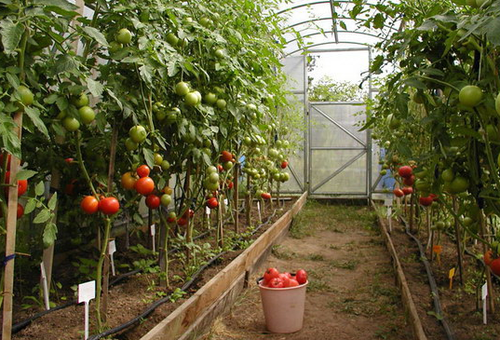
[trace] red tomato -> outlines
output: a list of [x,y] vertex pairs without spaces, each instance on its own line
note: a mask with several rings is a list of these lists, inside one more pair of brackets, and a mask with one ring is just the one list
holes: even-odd
[[177,218],[177,216],[175,212],[173,211],[171,211],[168,216],[167,221],[168,223],[172,223],[176,222]]
[[189,217],[187,216],[192,217],[194,216],[194,210],[190,209],[189,209],[184,212],[182,217],[187,218]]
[[233,155],[230,152],[226,151],[222,151],[220,158],[220,161],[223,163],[231,161],[233,159]]
[[496,258],[498,259],[494,259],[490,264],[491,271],[496,275],[500,275],[500,258]]
[[136,190],[138,193],[146,196],[150,194],[154,191],[155,185],[155,184],[152,178],[146,176],[141,178],[137,180],[134,186]]
[[412,168],[409,166],[403,166],[399,168],[398,173],[401,177],[406,178],[411,176],[412,174]]
[[413,188],[411,187],[403,187],[402,192],[403,190],[404,195],[409,195],[413,193]]
[[160,206],[161,200],[159,196],[152,194],[151,194],[146,197],[146,204],[149,208],[153,209],[157,209]]
[[269,193],[265,193],[267,192],[261,194],[261,198],[266,199],[271,199],[271,194]]
[[486,265],[490,265],[493,260],[493,254],[492,250],[489,250],[485,252],[484,257],[484,262]]
[[432,196],[429,196],[425,197],[420,197],[419,199],[419,203],[423,206],[429,206],[431,205],[433,201],[433,197]]
[[180,226],[184,226],[188,224],[188,219],[184,217],[182,217],[177,220],[177,224]]
[[308,276],[307,272],[305,270],[301,269],[299,270],[298,270],[295,276],[295,278],[299,284],[303,284],[307,282]]
[[288,166],[288,162],[284,160],[283,162],[282,160],[281,167],[283,169],[284,169]]
[[146,165],[142,165],[138,167],[136,171],[137,174],[140,178],[149,176],[150,172],[150,168]]
[[100,200],[99,203],[98,207],[101,212],[106,215],[112,215],[118,212],[120,208],[120,205],[118,200],[114,197],[110,196],[111,197],[107,197]]
[[233,188],[233,182],[231,181],[227,183],[229,191],[230,190]]
[[398,188],[397,188],[393,190],[393,194],[397,197],[403,197],[404,195],[404,194],[403,190],[402,190]]
[[268,283],[269,282],[274,278],[275,278],[279,277],[280,273],[279,272],[276,268],[268,268],[265,273],[264,276],[264,281],[265,279]]
[[214,197],[207,199],[206,205],[211,209],[213,209],[217,207],[218,206],[218,202],[216,198]]
[[275,277],[269,281],[269,283],[268,287],[273,288],[284,288],[284,284],[283,280],[279,277]]
[[431,193],[430,192],[429,197],[431,197],[433,201],[437,201],[439,200],[439,196],[435,194]]
[[412,186],[414,184],[415,180],[415,176],[413,175],[410,176],[403,179],[403,184],[405,184],[407,186]]
[[219,164],[218,166],[217,164],[217,168],[219,172],[223,172],[224,170],[223,166]]
[[292,287],[299,286],[299,285],[298,281],[292,278],[288,280],[286,288],[287,287]]
[[[18,196],[20,196],[24,194],[27,191],[28,187],[28,181],[26,180],[18,180]],[[7,171],[5,174],[5,183],[10,183],[10,171]],[[6,195],[8,195],[8,187],[6,187],[5,190]]]
[[67,164],[71,164],[74,160],[74,158],[66,158],[65,161]]
[[97,212],[99,208],[99,201],[93,196],[85,196],[82,200],[80,205],[82,210],[87,214],[93,214]]
[[24,207],[20,204],[18,202],[17,211],[17,219],[19,219],[23,216],[24,212]]

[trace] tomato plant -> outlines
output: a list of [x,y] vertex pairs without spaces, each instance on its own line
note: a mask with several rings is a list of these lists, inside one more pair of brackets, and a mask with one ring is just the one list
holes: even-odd
[[136,182],[134,187],[139,194],[146,196],[150,194],[154,191],[155,187],[155,183],[151,177],[146,176],[146,177],[139,178]]
[[119,211],[120,207],[119,201],[114,197],[108,197],[101,199],[98,204],[98,208],[103,214],[107,215],[111,215],[115,214]]

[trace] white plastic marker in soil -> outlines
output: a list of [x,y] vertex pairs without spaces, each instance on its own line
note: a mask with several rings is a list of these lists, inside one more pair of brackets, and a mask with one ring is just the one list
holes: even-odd
[[89,336],[89,304],[90,300],[95,299],[96,289],[96,285],[95,280],[80,284],[78,287],[78,303],[84,302],[85,310],[85,335],[84,339],[87,340]]
[[487,283],[485,283],[482,287],[482,291],[483,309],[483,324],[487,324],[487,305],[486,300],[488,293]]
[[257,206],[259,218],[259,222],[262,223],[262,217],[261,212],[260,201],[257,201]]
[[48,285],[46,273],[45,268],[43,260],[40,265],[41,267],[41,274],[43,285],[43,293],[45,306],[46,310],[49,310],[50,308],[49,297]]
[[114,259],[113,255],[116,251],[116,245],[115,240],[111,240],[108,245],[108,252],[110,256],[111,266],[112,272],[112,276],[114,276],[116,275],[115,270]]
[[393,198],[389,198],[384,200],[384,204],[387,208],[387,216],[389,228],[389,232],[392,232],[392,217],[391,219],[392,211]]
[[156,252],[155,245],[155,237],[156,231],[155,224],[152,224],[150,228],[150,232],[152,237],[152,251],[155,252]]
[[229,202],[227,198],[225,198],[224,201],[224,205],[227,207],[229,204]]
[[211,212],[211,209],[208,207],[206,207],[205,210],[206,215],[209,216],[210,216]]

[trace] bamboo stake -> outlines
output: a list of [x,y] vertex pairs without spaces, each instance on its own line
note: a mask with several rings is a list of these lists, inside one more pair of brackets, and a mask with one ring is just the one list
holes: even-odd
[[247,174],[247,185],[246,204],[246,212],[247,226],[251,226],[251,216],[252,204],[251,189],[251,185],[250,176],[251,175]]
[[[455,218],[454,223],[457,248],[458,256],[458,262],[459,272],[460,284],[463,285],[463,265],[461,241],[458,218]],[[455,213],[458,217],[458,203],[456,198],[454,195],[453,200],[453,206]]]
[[238,191],[239,173],[239,163],[237,163],[234,168],[234,174],[233,185],[234,193],[233,200],[234,204],[233,205],[235,214],[234,223],[234,231],[239,234],[239,214],[238,207],[239,195]]
[[[490,268],[491,267],[487,266],[486,271],[486,276],[488,292],[488,297],[490,311],[491,313],[495,313],[495,309],[494,296],[492,280],[491,275]],[[485,221],[484,217],[483,212],[481,209],[479,213],[480,225],[480,235],[482,239],[485,239],[486,230],[485,229]],[[483,254],[487,252],[486,244],[482,241]]]
[[[20,166],[20,159],[13,155],[11,156],[10,179],[8,194],[8,210],[6,220],[6,225],[7,233],[6,238],[4,268],[4,289],[3,293],[4,299],[3,304],[3,317],[2,340],[10,340],[12,331],[13,290],[14,280],[14,263],[16,240],[18,193],[18,189],[16,177]],[[23,111],[18,111],[13,118],[16,124],[17,133],[20,140],[22,135],[22,125]]]

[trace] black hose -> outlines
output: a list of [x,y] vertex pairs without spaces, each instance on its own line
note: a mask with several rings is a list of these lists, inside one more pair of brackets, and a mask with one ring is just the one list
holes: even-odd
[[77,303],[76,301],[72,301],[65,304],[55,307],[51,309],[40,312],[31,317],[13,325],[12,330],[13,335],[26,327],[33,321],[41,317],[54,311],[60,310],[68,307],[74,305],[78,304]]
[[442,309],[439,297],[439,291],[434,277],[432,271],[430,264],[428,260],[423,246],[419,239],[410,232],[408,224],[406,220],[401,217],[401,219],[405,226],[405,230],[406,234],[410,236],[417,244],[420,252],[420,258],[424,265],[427,273],[428,279],[432,294],[435,312],[440,317],[438,318],[442,325],[445,331],[448,340],[456,340],[454,333],[449,325]]

